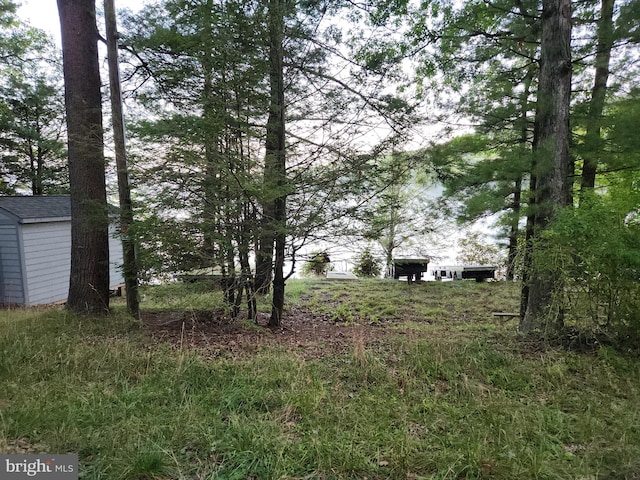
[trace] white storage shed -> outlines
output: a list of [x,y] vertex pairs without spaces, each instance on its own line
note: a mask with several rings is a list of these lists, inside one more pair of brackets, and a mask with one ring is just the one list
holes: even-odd
[[[68,295],[69,285],[71,253],[71,213],[70,196],[0,196],[0,305],[10,305],[31,306],[65,301]],[[111,233],[109,241],[110,284],[112,289],[116,289],[124,283],[121,270],[123,259],[123,252],[121,240],[116,237],[114,229],[110,227]]]

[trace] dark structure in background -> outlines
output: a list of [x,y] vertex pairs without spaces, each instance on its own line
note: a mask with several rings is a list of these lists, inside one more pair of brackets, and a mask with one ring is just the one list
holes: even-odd
[[401,277],[406,277],[408,282],[418,282],[422,281],[423,274],[428,271],[429,258],[418,258],[416,259],[397,259],[393,260],[390,273],[389,271],[389,276],[395,279],[399,279]]
[[479,282],[495,278],[495,272],[499,267],[492,265],[480,265],[466,266],[462,265],[460,266],[448,266],[438,267],[432,271],[433,274],[436,280],[449,279],[455,280],[474,279]]

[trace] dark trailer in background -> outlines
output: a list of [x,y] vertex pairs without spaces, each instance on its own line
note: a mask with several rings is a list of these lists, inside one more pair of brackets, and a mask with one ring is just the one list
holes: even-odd
[[408,282],[422,282],[423,276],[428,270],[429,258],[409,258],[407,259],[394,259],[391,268],[391,272],[389,272],[389,276],[395,279],[399,279],[405,276]]
[[491,279],[495,279],[495,273],[498,267],[494,265],[460,265],[458,266],[446,266],[436,267],[432,272],[436,280],[450,279],[453,280],[474,279],[478,282],[482,282]]

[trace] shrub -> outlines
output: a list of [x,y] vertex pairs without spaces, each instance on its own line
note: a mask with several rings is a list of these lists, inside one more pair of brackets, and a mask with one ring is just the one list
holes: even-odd
[[603,330],[612,336],[636,341],[640,340],[640,252],[637,247],[640,242],[640,225],[627,210],[608,197],[593,195],[583,199],[579,208],[567,209],[560,213],[551,228],[544,234],[534,259],[537,265],[558,276],[558,280],[564,285],[562,297],[558,299],[569,318],[595,329]]
[[380,276],[381,270],[380,264],[378,260],[374,257],[370,250],[367,248],[355,258],[355,265],[353,272],[356,276],[361,277],[376,277]]
[[308,276],[314,275],[318,276],[325,275],[330,269],[330,257],[326,251],[316,251],[312,253],[310,258],[303,264],[302,271],[303,275]]

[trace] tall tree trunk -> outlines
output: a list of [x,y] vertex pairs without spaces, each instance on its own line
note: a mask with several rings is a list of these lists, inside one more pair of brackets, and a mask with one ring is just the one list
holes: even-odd
[[29,169],[29,175],[31,186],[31,194],[34,196],[38,195],[42,195],[42,184],[39,180],[38,163],[37,154],[36,150],[33,146],[29,146],[29,150],[28,153],[30,162]]
[[511,208],[513,217],[510,224],[506,276],[507,280],[512,281],[515,277],[515,268],[518,251],[519,226],[521,205],[522,183],[522,179],[518,178],[514,183],[513,200]]
[[[257,302],[256,295],[249,257],[250,245],[255,222],[254,221],[255,217],[252,213],[253,209],[252,203],[244,196],[244,192],[240,193],[238,212],[239,218],[237,232],[237,236],[238,254],[241,272],[241,288],[245,290],[247,305],[247,318],[257,323]],[[239,126],[234,130],[235,136],[236,148],[240,161],[240,174],[245,174],[251,170],[251,165],[250,148],[245,152],[243,141],[243,129]],[[235,110],[238,121],[243,117],[243,111],[242,106],[244,99],[241,91],[235,90]]]
[[383,247],[385,255],[385,265],[386,265],[384,277],[387,278],[394,278],[395,273],[393,263],[393,247],[390,245]]
[[[523,257],[522,276],[520,303],[520,308],[519,310],[521,322],[524,318],[526,313],[529,296],[531,272],[532,261],[531,260],[533,245],[535,217],[535,195],[537,179],[535,174],[534,165],[532,165],[532,173],[530,178],[528,208],[527,220],[525,230],[525,236]],[[537,135],[534,132],[534,140]]]
[[120,212],[120,226],[123,242],[123,271],[125,282],[125,293],[128,312],[137,319],[140,319],[138,288],[138,270],[137,266],[135,242],[130,230],[133,223],[133,211],[127,162],[125,132],[118,58],[117,33],[117,26],[114,0],[104,0],[105,19],[110,85],[110,93],[115,150]]
[[285,112],[284,89],[284,0],[269,0],[269,27],[270,87],[270,111],[267,125],[266,142],[265,176],[266,186],[274,191],[266,193],[269,197],[274,195],[273,208],[273,237],[275,242],[272,311],[269,323],[270,327],[279,327],[281,323],[284,304],[285,283],[284,272],[286,229],[286,167],[285,144]]
[[[569,146],[570,135],[569,122],[569,110],[572,72],[570,43],[571,39],[571,0],[543,0],[540,74],[534,144],[534,171],[536,175],[533,234],[536,240],[540,240],[540,232],[548,227],[558,209],[566,206],[569,186],[568,173],[570,163]],[[534,255],[532,260],[526,311],[520,323],[520,331],[530,332],[548,325],[551,318],[561,322],[561,310],[553,310],[555,296],[560,289],[555,273],[539,266]],[[533,248],[538,248],[534,241]]]
[[600,17],[597,28],[597,48],[595,60],[595,75],[587,118],[584,159],[581,180],[581,194],[595,186],[595,182],[599,155],[602,149],[601,130],[601,119],[604,108],[613,39],[613,16],[615,0],[602,0]]
[[109,309],[109,275],[108,216],[106,198],[101,99],[101,83],[99,71],[95,4],[93,0],[57,0],[61,27],[68,139],[68,148],[72,220],[70,285],[67,306],[71,310],[84,313],[106,313]]
[[[523,180],[522,175],[514,181],[513,201],[511,207],[513,218],[510,226],[506,276],[508,281],[515,279],[515,265],[518,252],[518,242],[520,234],[520,230],[519,226],[521,211],[522,186]],[[534,65],[530,65],[523,81],[524,89],[520,98],[520,135],[519,142],[524,151],[530,140],[528,117],[530,103],[529,99],[531,86],[535,71]]]
[[213,0],[206,0],[206,7],[203,11],[206,18],[204,22],[203,45],[204,54],[201,59],[201,63],[204,79],[202,98],[203,115],[204,121],[203,139],[205,154],[205,177],[203,183],[203,232],[204,242],[203,255],[208,266],[216,265],[222,269],[226,260],[220,240],[223,236],[221,229],[221,208],[222,198],[221,162],[219,145],[221,134],[221,130],[215,97],[214,78],[215,73],[213,57],[216,49],[213,44],[213,12],[214,4]]
[[[42,147],[38,145],[37,150],[36,173],[36,186],[35,190],[37,193],[37,195],[44,195],[44,174],[45,176],[44,167],[44,155]],[[40,137],[40,132],[38,134]]]
[[249,205],[245,204],[242,207],[243,211],[242,220],[239,227],[238,244],[238,250],[241,273],[241,288],[245,291],[247,303],[247,318],[255,322],[257,319],[257,305],[253,283],[251,275],[251,269],[249,259],[249,235],[247,225],[249,221]]
[[[265,295],[269,293],[273,276],[274,250],[274,244],[275,240],[274,233],[274,219],[275,215],[274,208],[274,201],[263,194],[262,209],[262,215],[260,220],[259,237],[257,241],[256,258],[255,287],[258,294]],[[265,181],[265,189],[268,188]],[[265,177],[267,172],[265,168]]]

